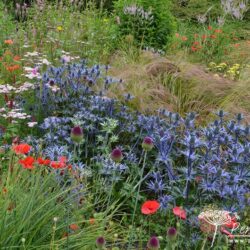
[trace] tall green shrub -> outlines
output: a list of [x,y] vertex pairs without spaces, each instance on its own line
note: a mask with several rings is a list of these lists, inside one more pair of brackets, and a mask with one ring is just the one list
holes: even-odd
[[133,35],[137,43],[145,47],[148,46],[161,49],[165,47],[168,43],[175,29],[176,25],[175,20],[173,16],[170,11],[170,6],[171,2],[168,0],[118,0],[114,5],[115,10],[115,14],[117,15],[121,35]]

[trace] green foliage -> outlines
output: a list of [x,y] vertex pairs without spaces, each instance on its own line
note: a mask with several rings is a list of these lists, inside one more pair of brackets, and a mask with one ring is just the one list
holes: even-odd
[[157,48],[164,48],[168,44],[169,40],[173,33],[175,29],[175,21],[170,11],[170,1],[162,0],[151,0],[153,1],[139,0],[135,1],[129,0],[118,0],[115,4],[115,13],[119,18],[119,25],[120,31],[122,35],[133,35],[138,44],[145,47],[147,46]]
[[13,33],[15,29],[15,25],[11,17],[6,10],[4,5],[1,1],[0,3],[0,56],[3,52],[3,50],[2,45],[5,39],[10,39],[10,34],[14,34]]
[[173,1],[174,3],[174,10],[173,12],[175,16],[183,20],[188,21],[197,22],[197,17],[198,15],[202,15],[206,13],[208,14],[209,19],[214,20],[220,15],[222,11],[220,5],[220,1],[218,0],[205,0],[201,1],[197,0],[185,0],[181,1]]
[[[96,207],[101,207],[103,201],[99,199],[99,194],[89,193],[86,185],[79,191],[77,180],[69,186],[66,184],[61,184],[57,181],[56,174],[42,167],[34,171],[28,171],[20,167],[16,162],[16,158],[11,151],[5,155],[6,161],[1,160],[1,170],[9,165],[10,166],[8,171],[1,173],[0,184],[0,214],[1,218],[0,225],[0,248],[37,249],[95,249],[95,239],[102,234],[109,240],[115,232],[120,234],[120,230],[116,224],[108,225],[109,233],[104,232],[104,225],[101,221],[109,221],[119,206],[112,204],[106,211],[105,215],[94,211]],[[84,204],[78,204],[77,201],[81,196],[84,197]],[[72,230],[70,226],[73,224],[77,225],[78,230]],[[95,223],[90,223],[89,218],[94,218]]]

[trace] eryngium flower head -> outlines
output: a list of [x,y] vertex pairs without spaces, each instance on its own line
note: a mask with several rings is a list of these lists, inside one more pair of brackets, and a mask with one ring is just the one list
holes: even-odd
[[160,245],[159,240],[156,236],[152,236],[154,237],[151,237],[147,244],[147,246],[149,249],[150,250],[156,250],[160,249]]
[[102,236],[101,236],[97,238],[96,241],[96,246],[100,249],[104,248],[104,247],[106,243],[106,241],[104,237]]
[[111,155],[111,159],[115,162],[121,162],[121,161],[123,157],[122,151],[118,148],[116,148],[112,151]]
[[176,228],[172,227],[170,227],[167,232],[167,237],[168,235],[169,239],[174,239],[176,237],[177,233],[177,232]]
[[142,148],[146,151],[148,151],[152,150],[152,149],[154,146],[152,138],[151,138],[147,136],[148,137],[145,137],[142,144]]
[[73,142],[78,143],[82,142],[83,138],[83,131],[81,127],[77,126],[71,129],[71,138]]

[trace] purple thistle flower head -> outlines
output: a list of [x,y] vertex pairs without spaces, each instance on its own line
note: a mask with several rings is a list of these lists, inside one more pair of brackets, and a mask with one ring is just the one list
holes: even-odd
[[152,138],[147,136],[148,137],[145,137],[142,144],[142,148],[146,151],[148,151],[152,150],[153,146],[154,148],[153,139]]
[[106,242],[105,238],[102,236],[101,236],[97,238],[96,241],[96,246],[101,249],[105,246]]
[[176,237],[177,233],[177,232],[176,228],[172,227],[170,227],[167,232],[167,236],[171,239],[174,239]]
[[77,126],[71,129],[71,137],[72,141],[76,143],[80,143],[83,139],[83,131],[81,127]]
[[111,158],[113,161],[118,163],[119,161],[120,163],[123,157],[122,151],[118,148],[115,148],[111,153]]
[[156,250],[160,249],[160,245],[159,240],[156,236],[152,236],[154,237],[151,237],[147,244],[147,247],[151,250]]

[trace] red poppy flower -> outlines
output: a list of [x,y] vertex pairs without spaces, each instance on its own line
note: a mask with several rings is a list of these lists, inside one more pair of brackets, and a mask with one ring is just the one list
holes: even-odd
[[208,26],[208,30],[212,30],[213,29],[212,26]]
[[52,168],[57,169],[65,168],[66,166],[66,164],[67,158],[63,156],[62,155],[59,159],[59,161],[51,161],[50,165],[51,165]]
[[217,29],[213,32],[218,33],[222,33],[222,30],[221,29]]
[[75,231],[79,229],[79,226],[76,224],[72,224],[69,226],[71,230]]
[[145,202],[144,202],[141,208],[142,215],[143,214],[147,214],[145,215],[153,214],[159,209],[160,205],[156,200],[149,200]]
[[177,216],[183,220],[187,219],[186,218],[186,211],[180,207],[177,206],[173,208],[173,213]]
[[216,39],[216,35],[213,34],[209,37],[212,39]]
[[7,40],[5,40],[4,43],[10,45],[14,44],[13,43],[13,40],[9,39]]
[[193,44],[194,45],[199,45],[199,42],[198,41],[194,41]]
[[194,52],[198,50],[199,49],[194,46],[191,46],[191,50]]
[[228,223],[223,225],[226,227],[231,229],[235,229],[238,228],[239,224],[237,221],[236,217],[231,217],[231,221]]
[[38,164],[41,165],[49,165],[50,164],[50,160],[48,159],[43,159],[39,157],[37,160]]
[[202,35],[202,40],[205,40],[207,37],[207,35]]
[[26,154],[30,151],[31,147],[30,145],[26,144],[18,144],[20,145],[13,146],[13,150],[14,150],[16,154]]
[[34,169],[33,163],[34,165],[35,159],[33,157],[29,156],[24,159],[23,160],[19,160],[19,162],[22,166],[23,168],[28,169]]

